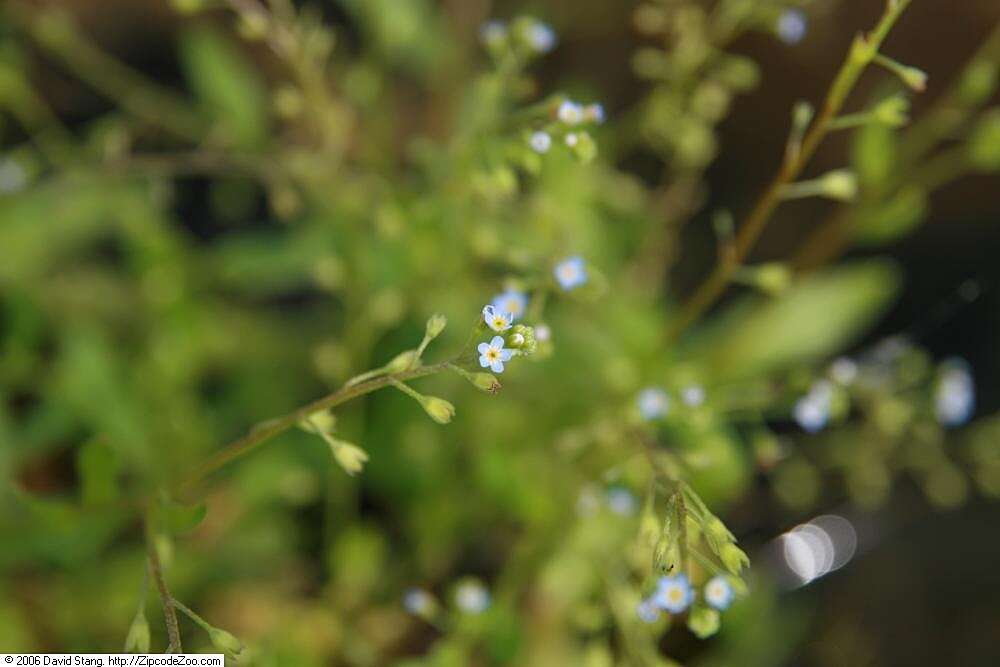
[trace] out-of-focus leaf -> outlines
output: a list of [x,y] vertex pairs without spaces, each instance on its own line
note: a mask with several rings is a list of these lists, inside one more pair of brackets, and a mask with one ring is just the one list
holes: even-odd
[[241,147],[251,147],[261,144],[266,137],[267,125],[267,96],[260,78],[234,44],[221,35],[207,28],[195,28],[185,33],[181,40],[181,57],[187,79],[210,116],[220,124],[223,134]]
[[169,501],[162,504],[163,520],[166,527],[172,534],[183,534],[194,530],[204,519],[207,513],[207,506],[204,502],[192,505],[185,505]]
[[856,232],[858,241],[867,244],[885,244],[907,235],[925,219],[928,208],[927,192],[918,188],[904,188],[888,201],[863,216]]
[[770,301],[754,296],[735,306],[725,331],[704,348],[707,362],[717,379],[734,379],[777,370],[796,363],[816,360],[842,349],[867,327],[889,304],[896,293],[900,282],[898,271],[893,264],[882,261],[868,261],[839,268],[808,278],[779,298]]
[[114,451],[103,442],[99,440],[92,440],[81,447],[77,453],[76,463],[81,485],[81,499],[84,505],[98,505],[112,502],[119,496],[117,478],[120,468],[120,460]]
[[881,191],[892,177],[896,162],[896,135],[893,129],[878,123],[872,123],[859,128],[854,139],[852,151],[852,162],[863,189],[867,191]]

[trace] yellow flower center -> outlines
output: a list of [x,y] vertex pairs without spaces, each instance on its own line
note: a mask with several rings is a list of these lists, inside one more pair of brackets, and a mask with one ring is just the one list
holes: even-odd
[[669,597],[672,602],[678,602],[682,601],[683,597],[682,591],[678,588],[674,588],[668,593]]
[[498,351],[494,348],[490,348],[487,352],[486,355],[489,360],[496,360],[499,355]]

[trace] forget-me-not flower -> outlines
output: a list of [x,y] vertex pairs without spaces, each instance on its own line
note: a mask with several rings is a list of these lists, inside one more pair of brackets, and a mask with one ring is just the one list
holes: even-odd
[[640,601],[636,608],[636,613],[641,620],[646,623],[654,623],[660,618],[660,611],[652,598],[647,598]]
[[419,616],[426,616],[433,610],[435,602],[433,596],[425,590],[418,588],[409,588],[404,595],[403,604],[405,609],[410,613]]
[[514,354],[513,350],[504,349],[505,340],[500,336],[496,336],[488,343],[480,343],[477,348],[480,355],[479,362],[483,368],[489,368],[496,373],[502,373],[504,369],[504,363],[510,360]]
[[636,401],[641,416],[644,420],[651,421],[665,416],[669,410],[669,399],[666,393],[663,389],[656,387],[647,387],[638,394]]
[[489,20],[480,27],[479,35],[482,42],[487,45],[491,45],[497,43],[506,38],[507,32],[506,24],[502,21],[498,20]]
[[604,123],[605,117],[604,107],[599,103],[594,103],[587,105],[584,109],[584,116],[586,120],[598,124]]
[[799,399],[794,406],[794,417],[797,423],[806,431],[812,433],[819,431],[827,424],[831,413],[832,389],[829,383],[825,381],[819,381],[814,384],[807,395]]
[[484,321],[490,329],[497,332],[501,332],[507,330],[512,326],[514,315],[510,312],[504,312],[496,308],[494,304],[488,304],[483,309],[482,313]]
[[631,516],[637,511],[637,502],[635,496],[626,488],[617,486],[610,489],[606,493],[606,500],[609,508],[612,512],[621,516]]
[[940,374],[935,392],[935,412],[939,422],[943,425],[951,427],[962,425],[970,419],[974,411],[975,405],[975,388],[974,381],[967,363],[963,360],[949,360]]
[[568,125],[576,125],[580,123],[584,120],[584,110],[581,105],[570,100],[566,100],[559,105],[556,114],[558,119]]
[[587,274],[583,259],[579,256],[575,256],[564,260],[554,267],[554,274],[557,281],[564,290],[571,290],[587,282]]
[[680,574],[672,576],[664,576],[659,579],[653,600],[657,607],[670,613],[677,614],[683,612],[692,602],[694,598],[694,592],[685,574]]
[[551,137],[546,131],[536,131],[531,135],[529,142],[531,149],[540,154],[548,153],[552,142]]
[[527,294],[513,289],[509,289],[493,299],[492,304],[495,310],[512,315],[514,319],[518,319],[524,316],[527,306]]
[[684,404],[690,407],[699,407],[704,403],[706,395],[704,388],[699,385],[689,385],[681,390],[681,397]]
[[722,576],[716,576],[708,581],[704,588],[704,598],[707,604],[720,611],[723,611],[729,607],[734,598],[734,592],[732,586],[726,577]]
[[800,10],[791,8],[784,11],[779,17],[776,26],[776,31],[780,39],[788,44],[796,44],[804,38],[807,30],[807,19],[805,14]]
[[527,41],[533,50],[538,53],[548,53],[555,47],[557,40],[554,30],[548,25],[540,21],[533,21],[526,31],[526,37]]
[[491,597],[489,591],[479,582],[475,580],[467,580],[462,582],[456,587],[454,595],[455,602],[459,609],[467,613],[476,614],[484,612],[491,605]]

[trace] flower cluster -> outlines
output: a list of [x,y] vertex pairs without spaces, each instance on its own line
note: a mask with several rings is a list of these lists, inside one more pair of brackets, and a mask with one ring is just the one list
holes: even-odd
[[514,325],[515,320],[525,315],[527,308],[527,295],[511,288],[494,298],[482,311],[482,320],[487,328],[497,333],[509,332],[506,338],[497,334],[491,340],[478,344],[479,363],[482,368],[488,368],[495,373],[503,373],[504,364],[518,354],[528,355],[534,352],[536,344],[534,328],[523,325]]
[[[660,576],[652,594],[639,602],[636,611],[640,619],[650,624],[658,620],[661,612],[672,614],[680,614],[692,607],[695,602],[697,595],[686,574]],[[720,574],[707,581],[702,589],[701,597],[706,606],[716,611],[724,611],[730,606],[735,597],[735,592],[728,578]]]

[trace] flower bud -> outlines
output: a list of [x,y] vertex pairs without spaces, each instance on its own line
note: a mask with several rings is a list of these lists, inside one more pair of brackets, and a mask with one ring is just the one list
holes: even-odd
[[828,197],[842,201],[852,201],[856,197],[858,188],[857,179],[854,173],[848,170],[842,169],[829,172],[820,178],[820,185],[822,194]]
[[384,371],[388,374],[396,374],[410,369],[419,364],[419,356],[416,350],[408,350],[399,354],[384,366]]
[[787,289],[791,282],[791,273],[787,265],[776,262],[772,262],[761,265],[756,269],[754,281],[759,289],[769,294],[779,294]]
[[727,543],[721,549],[719,555],[720,559],[728,570],[737,576],[743,568],[749,566],[749,557],[739,547],[731,543]]
[[335,460],[345,471],[349,476],[353,476],[360,472],[369,458],[366,452],[359,447],[348,442],[336,440],[330,440],[331,450]]
[[524,325],[515,325],[512,329],[510,334],[507,338],[506,343],[510,348],[521,350],[525,354],[531,354],[536,349],[536,342],[534,328]]
[[447,318],[442,314],[434,314],[427,320],[426,324],[425,335],[427,339],[435,339],[444,330],[447,324]]
[[502,385],[495,376],[489,373],[480,372],[470,374],[470,380],[475,387],[488,393],[495,394],[501,389]]
[[227,631],[217,628],[212,628],[208,633],[213,646],[226,653],[237,656],[243,651],[243,645],[237,638]]
[[140,609],[134,618],[127,634],[124,647],[124,652],[131,653],[148,654],[150,647],[150,630],[148,622],[142,609]]
[[713,635],[719,630],[720,624],[720,615],[718,611],[701,605],[697,605],[690,610],[687,626],[699,639],[705,639]]
[[893,95],[879,102],[872,110],[872,117],[884,125],[891,127],[900,127],[906,124],[909,120],[909,102],[907,98],[901,95]]
[[446,424],[451,421],[455,413],[455,407],[448,401],[437,397],[429,396],[423,396],[419,401],[429,416],[435,421],[440,424]]

